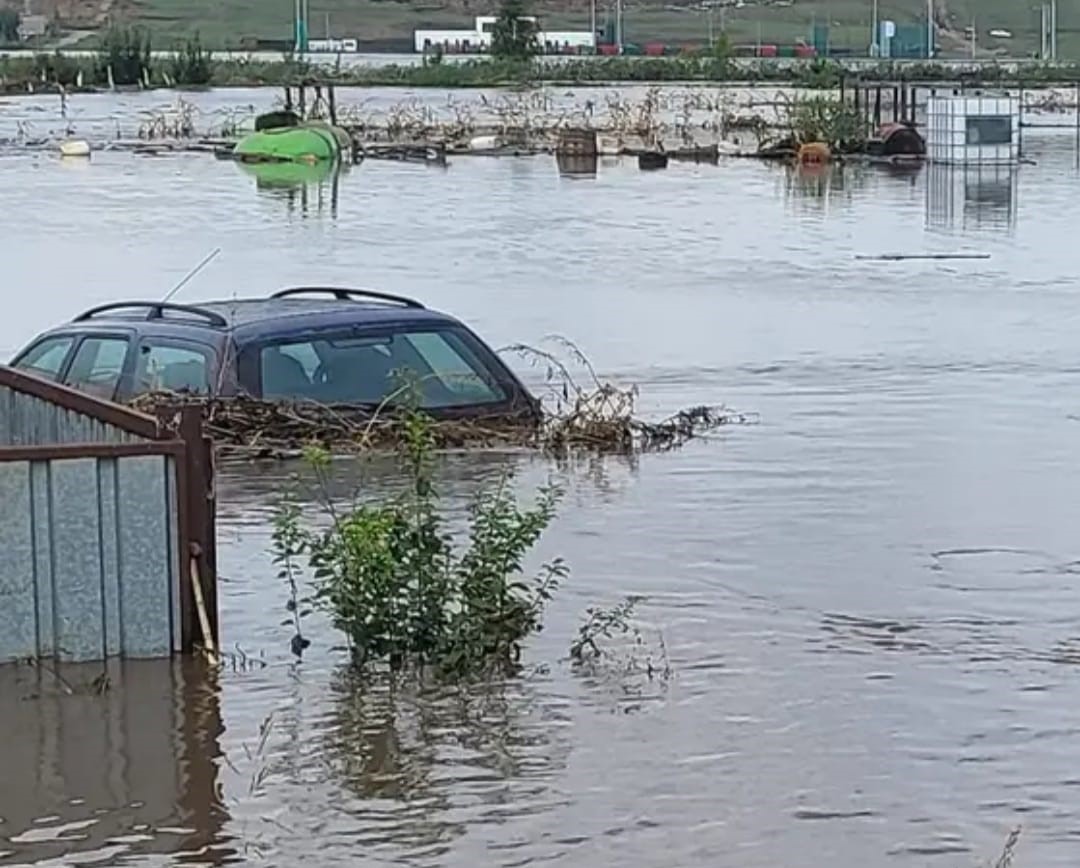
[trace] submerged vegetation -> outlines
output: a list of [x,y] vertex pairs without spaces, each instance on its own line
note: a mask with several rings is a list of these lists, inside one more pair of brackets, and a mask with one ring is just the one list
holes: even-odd
[[[536,490],[531,507],[521,506],[513,490],[514,478],[508,473],[480,491],[469,507],[465,521],[450,522],[437,485],[434,422],[422,412],[412,408],[404,415],[397,453],[406,484],[402,492],[374,502],[355,501],[342,507],[333,500],[331,453],[313,446],[304,455],[317,481],[318,499],[330,527],[312,531],[303,526],[304,515],[291,493],[283,497],[274,519],[274,561],[287,588],[285,625],[292,627],[291,650],[299,659],[310,645],[302,630],[302,620],[318,607],[346,637],[352,667],[358,670],[400,673],[449,681],[512,676],[522,669],[523,642],[543,629],[543,611],[570,572],[563,560],[555,557],[530,570],[526,564],[532,550],[555,517],[562,490],[550,482]],[[620,699],[642,699],[647,685],[666,686],[672,675],[662,634],[651,642],[633,617],[636,606],[645,598],[634,596],[608,608],[589,607],[565,658],[575,671],[596,684],[615,687]],[[311,576],[313,593],[301,596],[300,581],[305,572]]]
[[787,117],[791,137],[796,145],[819,142],[828,145],[833,152],[848,153],[860,150],[866,143],[866,121],[851,104],[819,95],[792,101],[788,106]]
[[276,558],[290,587],[289,609],[296,628],[292,649],[298,654],[307,642],[300,635],[294,568],[299,555],[306,555],[316,584],[315,602],[329,613],[335,626],[346,635],[354,664],[361,667],[385,663],[392,671],[413,670],[456,678],[513,673],[520,664],[522,641],[541,628],[542,610],[568,572],[560,559],[544,564],[532,578],[525,577],[524,559],[554,517],[560,491],[552,486],[539,489],[534,507],[521,508],[511,491],[509,477],[482,493],[470,508],[465,547],[456,547],[446,521],[433,475],[433,454],[436,443],[430,418],[414,410],[405,415],[399,453],[408,482],[407,492],[378,504],[358,504],[341,511],[333,505],[328,492],[329,453],[311,449],[308,456],[326,493],[324,505],[330,517],[330,528],[320,534],[299,530],[299,511],[287,501],[279,511],[275,536]]

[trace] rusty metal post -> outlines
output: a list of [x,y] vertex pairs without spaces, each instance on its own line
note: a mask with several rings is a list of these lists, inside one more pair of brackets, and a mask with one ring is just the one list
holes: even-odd
[[333,83],[329,83],[327,93],[330,124],[337,126],[335,87]]
[[900,99],[898,87],[894,85],[892,91],[892,113],[894,122],[898,122],[902,119],[899,113],[900,108],[899,103]]
[[[187,597],[192,596],[190,562],[194,558],[197,564],[202,596],[205,602],[214,644],[220,647],[216,571],[216,508],[212,441],[204,433],[201,406],[181,407],[178,435],[185,444],[185,458],[180,472],[184,474],[186,502],[180,505],[186,514],[187,551],[182,551],[183,567],[189,585]],[[192,601],[184,600],[185,608],[192,605]]]
[[874,107],[874,121],[875,129],[879,129],[881,125],[881,107],[882,89],[880,84],[876,87]]

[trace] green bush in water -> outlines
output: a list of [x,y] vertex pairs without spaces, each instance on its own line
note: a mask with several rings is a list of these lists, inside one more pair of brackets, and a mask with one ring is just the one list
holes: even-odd
[[[305,552],[315,575],[316,602],[329,612],[336,627],[346,634],[356,665],[387,664],[393,670],[430,670],[447,679],[506,674],[517,669],[524,639],[541,628],[542,610],[568,571],[559,559],[547,564],[533,578],[525,577],[523,560],[554,517],[560,492],[555,487],[540,488],[533,508],[521,508],[510,490],[509,478],[482,494],[470,509],[466,546],[459,548],[448,530],[432,475],[434,436],[432,420],[416,410],[406,413],[401,423],[400,459],[409,481],[408,491],[381,504],[356,506],[342,513],[326,500],[332,526],[322,534],[297,533],[298,511],[286,503],[275,520],[276,562],[290,564]],[[317,448],[308,455],[325,492],[330,456]]]

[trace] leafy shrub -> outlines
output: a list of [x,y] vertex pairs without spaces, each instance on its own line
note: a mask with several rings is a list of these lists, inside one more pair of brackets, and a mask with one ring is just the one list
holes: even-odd
[[[275,540],[279,563],[288,565],[301,549],[307,554],[314,573],[317,603],[330,613],[334,624],[346,634],[356,665],[387,663],[392,670],[429,668],[446,678],[509,673],[518,668],[523,640],[541,628],[542,610],[568,571],[560,559],[546,564],[533,578],[525,578],[523,560],[554,517],[560,493],[556,487],[542,487],[532,508],[521,508],[509,488],[509,479],[482,494],[471,507],[466,547],[459,550],[439,508],[439,496],[431,474],[435,437],[431,419],[413,410],[404,416],[400,456],[410,482],[407,492],[379,505],[359,505],[340,513],[327,501],[332,520],[330,529],[321,534],[296,534],[299,513],[286,507],[279,512]],[[329,454],[316,451],[309,454],[318,476],[325,484]]]
[[790,107],[788,119],[793,137],[798,144],[813,142],[825,142],[835,151],[848,152],[858,150],[865,141],[865,125],[859,114],[851,105],[829,97],[816,96],[795,101]]

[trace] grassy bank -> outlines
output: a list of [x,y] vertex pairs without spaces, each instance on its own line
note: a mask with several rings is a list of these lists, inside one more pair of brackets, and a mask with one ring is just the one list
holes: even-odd
[[74,57],[58,53],[16,58],[0,58],[0,87],[8,94],[58,90],[96,90],[111,86],[154,87],[197,86],[224,87],[278,86],[306,81],[333,82],[343,86],[386,86],[448,88],[481,88],[549,83],[572,84],[606,84],[684,82],[718,83],[762,82],[816,89],[834,89],[843,81],[905,81],[913,83],[955,82],[960,77],[971,84],[1036,86],[1080,82],[1080,63],[1003,65],[984,66],[962,75],[953,67],[934,63],[895,65],[886,63],[854,73],[834,62],[818,60],[781,64],[768,61],[742,61],[706,56],[607,58],[538,63],[478,59],[458,62],[349,68],[316,67],[290,58],[272,62],[230,58],[221,60],[192,47],[160,61],[134,47],[126,47],[120,57]]

